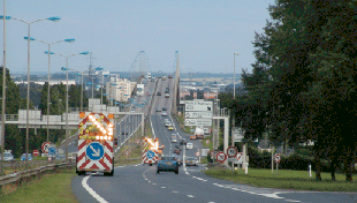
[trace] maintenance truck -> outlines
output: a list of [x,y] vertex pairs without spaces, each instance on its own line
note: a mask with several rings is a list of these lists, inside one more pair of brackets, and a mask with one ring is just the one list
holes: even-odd
[[80,118],[83,120],[79,123],[78,138],[78,149],[76,159],[76,173],[79,175],[83,175],[87,172],[102,172],[106,176],[113,176],[114,170],[114,126],[113,122],[114,116],[113,114],[94,113],[90,113],[80,112]]

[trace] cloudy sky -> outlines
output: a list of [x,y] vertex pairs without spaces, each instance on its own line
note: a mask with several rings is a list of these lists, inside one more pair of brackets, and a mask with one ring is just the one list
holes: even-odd
[[[151,71],[173,71],[174,57],[175,50],[179,50],[183,72],[203,72],[228,73],[233,71],[233,51],[238,51],[237,63],[238,73],[243,68],[251,69],[250,64],[254,62],[253,49],[254,32],[261,32],[269,16],[267,7],[275,2],[272,0],[116,0],[7,0],[7,15],[29,21],[52,16],[58,16],[62,19],[58,22],[44,21],[32,24],[31,29],[32,37],[50,42],[68,38],[75,38],[76,42],[70,44],[64,43],[54,45],[52,49],[57,54],[53,56],[52,65],[53,72],[59,72],[65,61],[58,53],[68,55],[85,51],[93,51],[93,66],[101,66],[112,71],[126,71],[130,70],[135,57],[140,50],[144,50],[148,65]],[[7,24],[8,67],[14,73],[25,72],[27,59],[27,44],[23,38],[27,33],[27,25],[10,19]],[[48,47],[34,40],[31,44],[31,72],[47,72],[47,58],[44,52]],[[70,68],[81,70],[88,68],[89,56],[77,56],[70,59],[69,64]],[[1,0],[1,14],[3,8]],[[3,28],[1,24],[1,37]]]

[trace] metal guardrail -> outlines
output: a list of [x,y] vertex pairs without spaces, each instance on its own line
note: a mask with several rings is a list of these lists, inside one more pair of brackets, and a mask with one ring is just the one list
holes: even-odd
[[54,164],[43,166],[37,167],[39,168],[25,170],[10,174],[2,176],[0,176],[0,188],[8,184],[19,183],[20,183],[29,178],[33,176],[36,176],[47,171],[52,171],[58,168],[70,167],[74,165],[71,163],[63,163],[61,164]]

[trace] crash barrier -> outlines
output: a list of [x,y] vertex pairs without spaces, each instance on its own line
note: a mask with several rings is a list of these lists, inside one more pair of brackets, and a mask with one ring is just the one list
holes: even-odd
[[38,167],[33,169],[29,169],[10,174],[2,176],[0,176],[0,189],[9,184],[16,184],[16,185],[20,184],[25,181],[32,178],[32,177],[36,177],[45,173],[48,171],[55,171],[56,169],[65,168],[69,168],[74,166],[74,162],[70,162],[68,163],[52,164]]

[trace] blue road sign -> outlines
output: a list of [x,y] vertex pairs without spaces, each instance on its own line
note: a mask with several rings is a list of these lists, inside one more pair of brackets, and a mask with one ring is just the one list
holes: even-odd
[[51,156],[55,156],[56,154],[56,147],[52,147],[54,146],[48,148],[48,155]]
[[98,160],[102,158],[104,154],[104,149],[102,145],[100,143],[96,142],[92,142],[91,144],[87,146],[86,151],[87,157],[92,160]]
[[150,150],[148,151],[147,151],[146,155],[148,159],[153,159],[153,158],[155,155],[156,154],[152,151]]

